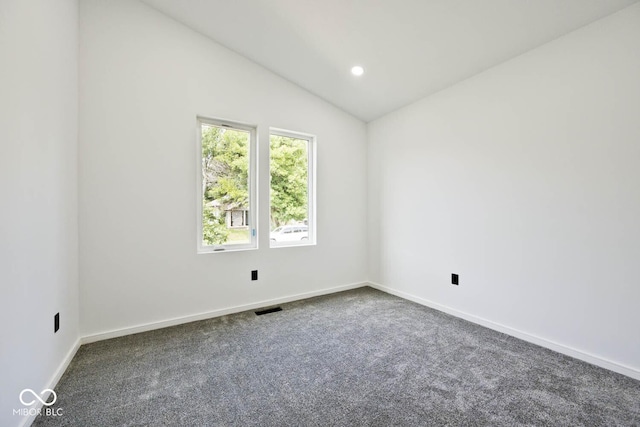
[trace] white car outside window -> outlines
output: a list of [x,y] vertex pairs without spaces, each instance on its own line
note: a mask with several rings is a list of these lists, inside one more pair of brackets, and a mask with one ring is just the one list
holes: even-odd
[[308,240],[308,226],[302,225],[288,225],[286,226],[282,226],[277,228],[270,233],[270,240],[278,242],[286,242],[304,240]]

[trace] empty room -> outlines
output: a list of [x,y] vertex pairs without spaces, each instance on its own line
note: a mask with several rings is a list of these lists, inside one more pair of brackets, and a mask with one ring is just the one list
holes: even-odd
[[515,426],[640,426],[640,4],[638,0],[0,0],[0,426]]

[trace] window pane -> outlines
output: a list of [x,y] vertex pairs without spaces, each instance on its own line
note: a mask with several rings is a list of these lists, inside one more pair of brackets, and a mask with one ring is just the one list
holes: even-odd
[[246,244],[251,242],[251,232],[249,226],[249,153],[251,135],[248,131],[201,123],[202,173],[202,246]]
[[271,134],[270,139],[270,224],[271,228],[270,239],[271,246],[289,246],[299,244],[308,244],[312,238],[309,234],[310,213],[309,208],[310,181],[309,176],[309,160],[310,140],[281,135]]

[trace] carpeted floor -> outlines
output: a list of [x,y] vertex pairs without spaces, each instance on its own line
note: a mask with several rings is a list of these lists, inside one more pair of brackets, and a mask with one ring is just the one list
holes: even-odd
[[62,408],[62,417],[38,417],[34,426],[68,425],[73,426],[361,426],[423,425],[506,426],[523,425],[592,426],[640,426],[640,382],[370,288],[363,288],[282,305],[283,311],[260,316],[247,312],[100,342],[82,346],[56,388],[58,400],[53,408]]

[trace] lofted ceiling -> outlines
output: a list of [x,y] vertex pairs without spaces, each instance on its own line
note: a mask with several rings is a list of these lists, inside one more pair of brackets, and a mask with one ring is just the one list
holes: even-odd
[[[145,3],[363,120],[369,121],[460,81],[634,3],[639,0],[141,0]],[[349,72],[353,65],[363,65],[365,74],[357,78]]]

